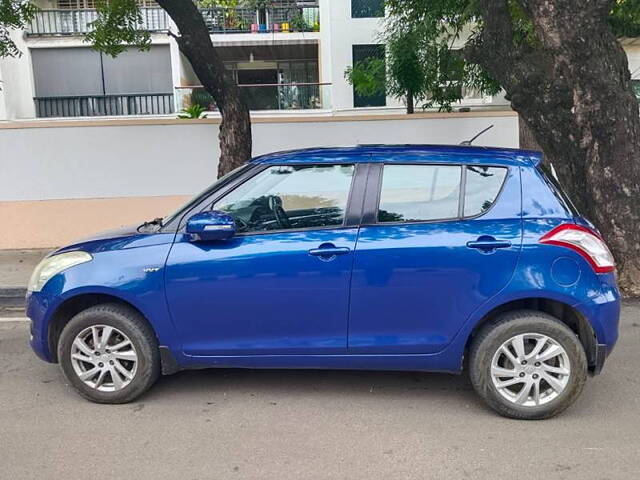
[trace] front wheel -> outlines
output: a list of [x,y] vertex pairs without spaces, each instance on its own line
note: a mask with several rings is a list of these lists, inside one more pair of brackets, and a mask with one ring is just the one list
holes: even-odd
[[64,374],[69,381],[82,396],[97,403],[127,403],[142,395],[158,378],[160,371],[160,364],[157,341],[155,335],[144,319],[135,311],[119,304],[104,304],[92,307],[75,315],[63,329],[58,346],[58,358]]
[[518,311],[504,314],[483,328],[474,340],[470,350],[470,377],[475,390],[493,409],[504,416],[520,419],[545,419],[558,414],[570,406],[580,394],[587,378],[587,364],[585,352],[575,333],[554,317],[538,311]]

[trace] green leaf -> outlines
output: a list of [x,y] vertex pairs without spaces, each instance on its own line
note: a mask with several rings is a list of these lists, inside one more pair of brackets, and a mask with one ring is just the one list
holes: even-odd
[[205,117],[204,112],[205,112],[205,108],[198,104],[195,104],[183,109],[180,114],[178,114],[177,118],[182,119],[197,119]]
[[39,8],[36,5],[28,1],[14,0],[0,0],[0,58],[5,57],[16,57],[20,56],[22,52],[20,51],[11,37],[10,30],[17,30],[25,28],[34,17]]
[[129,46],[133,46],[143,51],[149,49],[151,44],[150,33],[142,28],[144,21],[139,5],[136,0],[99,0],[96,5],[98,17],[91,25],[94,29],[85,36],[85,41],[92,43],[94,49],[114,57],[126,50]]

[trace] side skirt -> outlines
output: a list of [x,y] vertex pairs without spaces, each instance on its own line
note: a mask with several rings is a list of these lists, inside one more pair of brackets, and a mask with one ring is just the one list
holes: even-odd
[[278,369],[331,369],[417,371],[427,371],[459,374],[462,369],[460,356],[444,355],[444,352],[433,354],[364,355],[358,354],[336,355],[262,355],[240,356],[196,356],[182,355],[178,361],[168,347],[160,347],[163,374],[168,375],[184,369],[221,368]]

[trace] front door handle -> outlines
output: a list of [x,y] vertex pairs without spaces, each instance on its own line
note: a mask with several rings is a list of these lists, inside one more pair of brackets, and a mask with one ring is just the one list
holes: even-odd
[[308,251],[309,255],[319,257],[324,260],[332,259],[339,255],[344,255],[350,253],[350,248],[346,247],[336,247],[335,245],[328,243],[330,244],[321,244],[318,248],[312,249]]
[[508,248],[512,246],[512,242],[503,240],[498,240],[491,236],[481,236],[475,241],[470,241],[466,244],[468,248],[472,248],[481,250],[486,251],[491,251],[497,249],[504,248]]

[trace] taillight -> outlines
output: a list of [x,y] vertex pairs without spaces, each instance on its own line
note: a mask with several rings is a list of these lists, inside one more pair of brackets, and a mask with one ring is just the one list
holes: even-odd
[[556,245],[572,249],[584,257],[591,265],[596,273],[603,273],[610,272],[615,270],[615,261],[612,254],[603,240],[593,231],[585,227],[574,224],[562,224],[549,232],[540,239],[541,243]]

